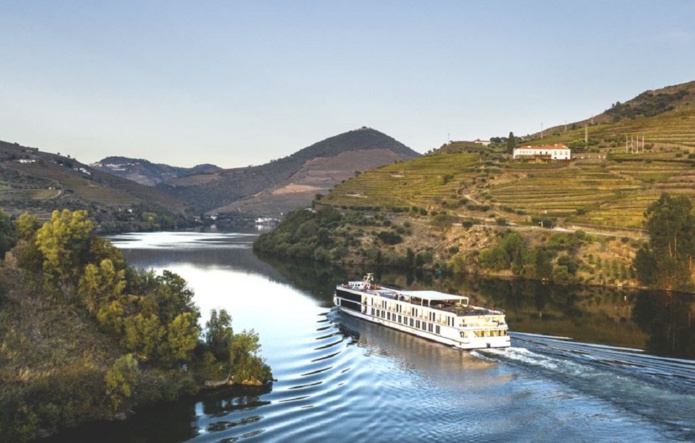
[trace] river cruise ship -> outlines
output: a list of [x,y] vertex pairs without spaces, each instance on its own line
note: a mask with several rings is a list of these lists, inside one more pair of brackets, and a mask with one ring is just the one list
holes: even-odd
[[511,345],[504,313],[502,311],[469,305],[469,297],[449,294],[429,290],[419,291],[394,289],[375,284],[372,274],[367,274],[362,281],[352,281],[336,287],[334,302],[343,313],[458,348],[468,350],[484,348],[503,348]]

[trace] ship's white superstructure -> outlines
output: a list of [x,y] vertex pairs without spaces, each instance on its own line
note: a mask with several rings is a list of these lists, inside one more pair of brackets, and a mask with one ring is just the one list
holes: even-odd
[[363,281],[352,281],[336,287],[334,302],[341,311],[349,315],[462,349],[497,348],[509,347],[511,345],[504,313],[498,310],[469,305],[469,297],[447,294],[431,290],[421,291],[403,290],[385,287],[375,284],[371,274],[367,274]]

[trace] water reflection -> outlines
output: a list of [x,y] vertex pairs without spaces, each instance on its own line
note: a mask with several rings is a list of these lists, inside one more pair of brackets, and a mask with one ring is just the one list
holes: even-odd
[[[197,400],[142,410],[129,422],[99,426],[97,431],[62,435],[60,441],[329,441],[438,441],[442,440],[527,441],[693,440],[694,362],[665,359],[627,350],[535,335],[539,333],[573,338],[582,341],[650,350],[673,344],[663,355],[684,350],[692,340],[686,319],[672,320],[670,316],[692,311],[692,299],[665,300],[652,295],[615,289],[558,287],[530,282],[456,278],[441,275],[380,269],[343,269],[292,260],[259,259],[252,253],[248,236],[201,237],[197,248],[195,234],[181,235],[142,236],[123,247],[130,262],[142,267],[169,268],[187,279],[204,314],[210,307],[224,307],[232,313],[235,330],[252,327],[260,334],[263,355],[268,359],[277,380],[270,391],[212,392]],[[505,308],[516,340],[510,349],[467,353],[342,315],[331,308],[335,283],[360,278],[366,272],[375,272],[382,283],[417,289],[431,289],[470,295],[475,304]]]
[[[471,303],[504,309],[512,331],[567,337],[583,342],[641,349],[656,355],[695,359],[695,319],[692,294],[670,293],[610,287],[558,286],[535,281],[489,279],[441,275],[428,272],[415,272],[376,268],[375,273],[377,280],[385,284],[416,289],[433,289],[472,296]],[[324,264],[264,258],[278,272],[295,286],[310,293],[325,306],[331,306],[335,283],[359,278],[370,269],[343,269]]]
[[693,294],[658,292],[644,292],[638,292],[633,311],[633,319],[649,336],[647,343],[648,351],[658,355],[685,358],[695,358],[695,317],[693,310]]

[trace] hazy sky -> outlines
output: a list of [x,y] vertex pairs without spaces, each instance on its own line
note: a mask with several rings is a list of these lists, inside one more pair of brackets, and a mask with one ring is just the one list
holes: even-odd
[[644,91],[695,80],[695,0],[604,1],[485,1],[443,0],[192,1],[0,0],[0,139],[72,156],[88,164],[109,155],[125,155],[178,166],[211,163],[224,167],[256,165],[285,156],[328,137],[363,126],[375,127],[421,153],[440,146],[448,139],[465,140],[538,132],[541,128],[587,118]]

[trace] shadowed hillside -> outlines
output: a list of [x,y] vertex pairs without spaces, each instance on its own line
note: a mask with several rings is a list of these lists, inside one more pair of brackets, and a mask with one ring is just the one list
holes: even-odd
[[147,186],[152,186],[165,181],[191,174],[204,173],[221,169],[215,165],[207,164],[203,164],[188,168],[170,166],[165,164],[156,164],[147,160],[116,156],[112,156],[103,159],[99,162],[90,165],[92,168],[128,179]]
[[291,155],[260,166],[230,169],[186,176],[158,185],[159,188],[186,202],[198,211],[215,212],[226,212],[239,211],[254,214],[276,215],[282,212],[309,204],[316,194],[329,190],[336,184],[360,172],[379,166],[417,157],[419,154],[385,134],[369,128],[362,128],[329,138],[301,150]]
[[65,208],[76,209],[87,209],[101,228],[108,230],[174,228],[183,220],[185,207],[183,202],[157,189],[139,184],[130,180],[96,170],[72,158],[46,152],[12,143],[0,142],[0,205],[6,212],[13,214],[28,211],[47,219],[53,210]]

